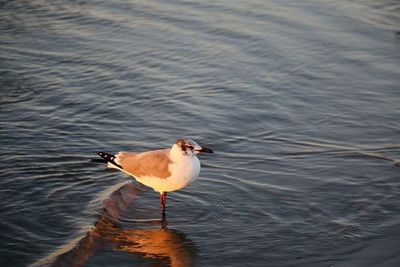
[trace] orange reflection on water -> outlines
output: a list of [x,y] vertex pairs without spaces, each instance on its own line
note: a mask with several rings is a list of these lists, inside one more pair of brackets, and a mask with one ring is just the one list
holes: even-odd
[[196,249],[193,243],[183,234],[175,231],[163,229],[136,229],[132,230],[114,229],[112,236],[110,234],[107,239],[110,241],[115,242],[115,250],[127,252],[136,254],[140,254],[143,258],[152,259],[158,258],[160,259],[164,258],[168,259],[170,266],[176,267],[185,266],[193,266],[196,262]]
[[[150,259],[154,260],[156,265],[177,267],[184,266],[198,266],[197,251],[195,244],[190,240],[184,234],[174,230],[168,230],[166,227],[166,218],[162,217],[161,219],[150,222],[149,229],[124,229],[118,228],[116,223],[123,212],[124,212],[137,196],[137,189],[130,183],[121,186],[105,199],[103,201],[103,209],[101,214],[95,225],[83,237],[73,240],[52,253],[46,257],[39,260],[30,266],[62,266],[77,267],[84,266],[87,261],[95,254],[104,249],[104,245],[111,248],[116,251],[120,251],[135,254],[143,259]],[[154,229],[156,224],[159,229]]]

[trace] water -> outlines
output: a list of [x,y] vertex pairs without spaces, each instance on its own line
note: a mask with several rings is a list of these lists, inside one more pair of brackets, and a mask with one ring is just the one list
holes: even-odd
[[[400,6],[398,1],[194,1],[86,1],[3,1],[0,5],[0,170],[0,266],[246,266],[400,266],[400,168],[395,164],[400,158],[400,39],[395,35],[400,29]],[[163,230],[159,215],[158,194],[133,182],[124,174],[88,162],[96,151],[143,150],[168,147],[180,136],[187,136],[215,150],[215,154],[202,156],[202,178],[181,191],[168,194],[167,230]]]

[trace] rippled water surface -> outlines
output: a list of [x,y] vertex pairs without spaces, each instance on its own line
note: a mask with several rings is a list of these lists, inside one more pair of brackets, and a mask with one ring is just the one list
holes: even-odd
[[[85,0],[27,1],[0,2],[0,266],[373,266],[400,266],[400,167],[396,166],[400,158],[400,34],[400,3],[394,0],[380,1],[343,0],[329,1],[183,1]],[[201,156],[202,170],[199,180],[179,192],[169,193],[166,230],[160,220],[158,194],[134,182],[126,175],[89,162],[97,151],[143,150],[168,147],[180,136],[187,136],[214,149],[216,154]]]

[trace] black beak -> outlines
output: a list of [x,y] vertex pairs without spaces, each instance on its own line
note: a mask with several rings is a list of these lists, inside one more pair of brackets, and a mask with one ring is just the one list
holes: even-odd
[[205,147],[203,147],[199,150],[197,150],[201,153],[214,153],[212,149]]

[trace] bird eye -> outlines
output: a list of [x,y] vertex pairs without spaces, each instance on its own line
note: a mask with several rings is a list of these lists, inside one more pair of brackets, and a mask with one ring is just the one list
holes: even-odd
[[189,148],[191,150],[195,149],[193,148],[195,147],[190,145]]

